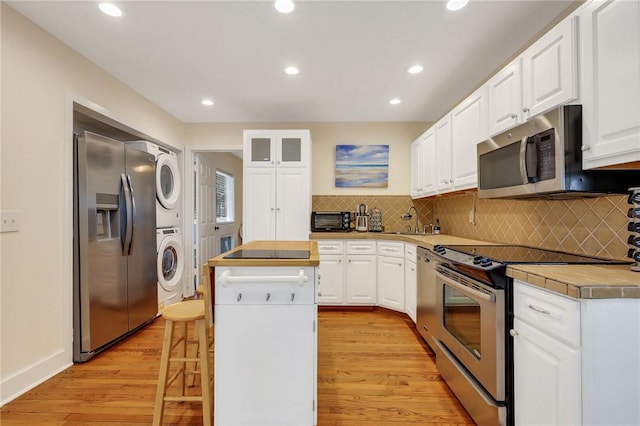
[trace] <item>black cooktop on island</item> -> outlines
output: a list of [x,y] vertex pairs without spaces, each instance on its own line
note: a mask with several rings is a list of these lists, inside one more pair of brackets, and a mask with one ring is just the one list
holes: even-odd
[[493,261],[505,264],[628,264],[628,261],[590,256],[518,245],[445,245],[446,248],[462,253],[470,254],[490,259]]
[[284,249],[276,250],[254,249],[241,249],[223,256],[224,259],[310,259],[310,250],[282,250]]

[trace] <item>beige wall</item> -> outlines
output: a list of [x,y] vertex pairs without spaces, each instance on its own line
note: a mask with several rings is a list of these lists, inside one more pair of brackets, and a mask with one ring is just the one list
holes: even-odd
[[[311,123],[235,123],[191,124],[186,128],[185,139],[191,145],[229,145],[242,147],[242,129],[309,129],[311,134],[313,166],[312,175],[312,195],[406,195],[410,186],[410,143],[431,126],[431,122],[394,122],[360,123],[349,122],[319,123]],[[335,148],[336,144],[389,145],[389,188],[334,188]]]
[[69,365],[71,358],[72,314],[71,310],[72,284],[72,100],[79,100],[89,104],[125,124],[175,147],[181,148],[181,123],[81,56],[2,3],[1,8],[2,122],[1,209],[20,211],[20,232],[0,234],[0,244],[2,248],[0,306],[1,337],[0,346],[0,402]]

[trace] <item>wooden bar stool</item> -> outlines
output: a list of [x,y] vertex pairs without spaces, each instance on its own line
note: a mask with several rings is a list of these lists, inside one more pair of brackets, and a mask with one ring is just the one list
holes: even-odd
[[[196,351],[196,357],[187,357],[187,325],[190,321],[195,323],[198,346],[207,348],[209,343],[205,312],[205,305],[204,300],[188,300],[168,306],[162,312],[162,316],[166,321],[159,375],[153,419],[153,425],[158,426],[162,424],[164,413],[165,402],[169,401],[190,402],[202,402],[203,426],[211,426],[212,420],[212,413],[211,384],[209,376],[210,369],[208,351]],[[200,373],[201,395],[185,395],[185,375]],[[169,388],[177,379],[180,396],[166,395]],[[178,370],[169,378],[169,367],[172,362],[178,362]],[[187,365],[190,361],[199,364],[198,371],[187,371]],[[174,342],[174,333],[175,325],[179,326],[180,332]],[[176,356],[171,355],[177,347]]]

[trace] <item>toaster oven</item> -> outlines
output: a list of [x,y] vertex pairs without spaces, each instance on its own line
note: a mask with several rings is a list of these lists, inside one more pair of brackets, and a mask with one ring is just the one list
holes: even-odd
[[350,232],[351,213],[346,211],[313,211],[311,217],[311,232]]

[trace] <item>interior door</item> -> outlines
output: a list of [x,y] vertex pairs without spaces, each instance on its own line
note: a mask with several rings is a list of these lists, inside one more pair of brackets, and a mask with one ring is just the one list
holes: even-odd
[[217,244],[219,231],[216,226],[215,203],[216,192],[215,183],[215,167],[212,167],[210,159],[207,161],[207,156],[212,154],[197,154],[195,157],[196,164],[195,170],[197,171],[196,180],[197,195],[196,196],[196,234],[198,243],[196,249],[196,257],[197,261],[194,265],[194,274],[197,278],[197,282],[202,282],[202,267],[210,257],[214,257],[218,251]]
[[[202,282],[202,266],[211,258],[239,244],[238,230],[242,213],[242,205],[239,201],[242,197],[242,165],[242,160],[229,152],[202,152],[195,155],[195,185],[196,189],[195,212],[195,228],[194,238],[196,255],[194,263],[193,275],[196,279],[195,284]],[[216,211],[216,174],[218,170],[234,178],[234,220],[217,222]]]

